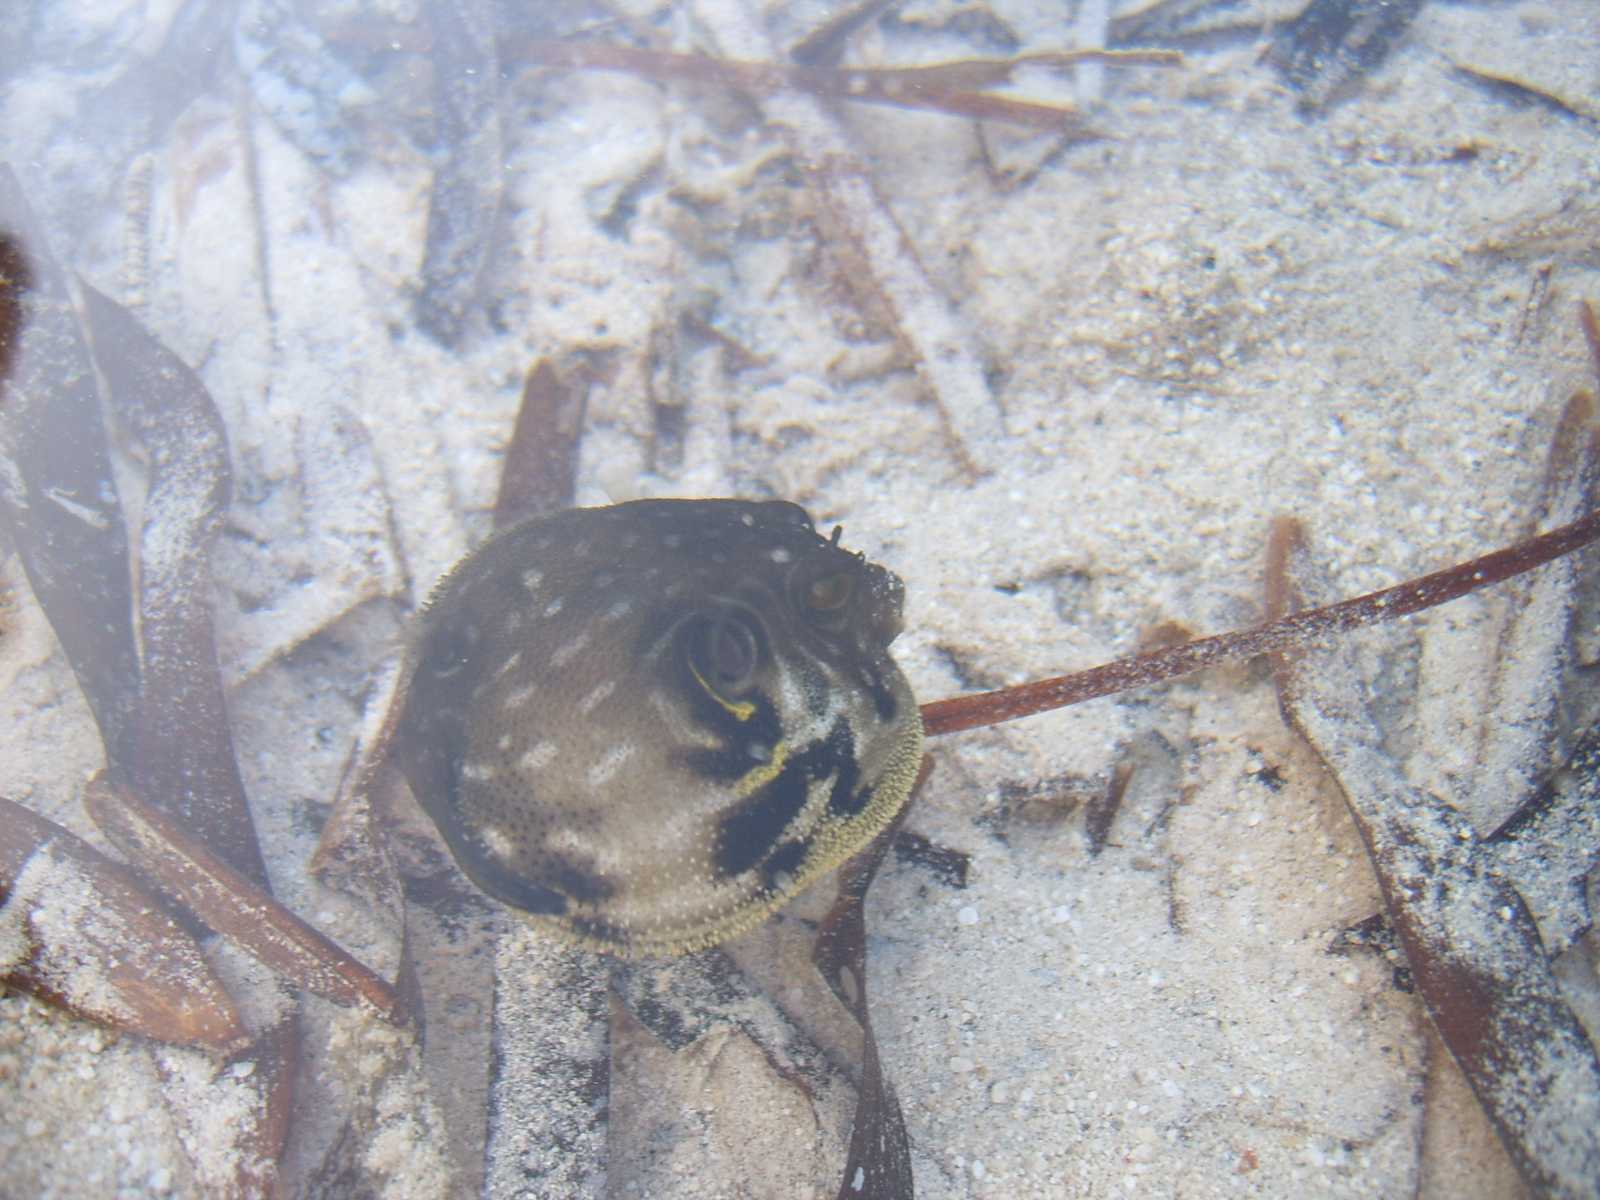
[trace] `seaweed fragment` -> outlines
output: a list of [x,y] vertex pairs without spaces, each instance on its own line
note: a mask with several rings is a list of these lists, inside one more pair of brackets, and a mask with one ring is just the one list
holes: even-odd
[[[840,868],[838,896],[820,926],[813,948],[813,960],[819,973],[838,999],[855,1017],[864,1037],[859,1095],[844,1174],[838,1193],[839,1200],[909,1200],[915,1195],[909,1144],[902,1111],[892,1083],[884,1073],[868,1005],[865,918],[865,897],[910,808],[909,803],[867,849]],[[933,766],[926,755],[910,794],[919,794]]]
[[85,787],[84,802],[100,829],[158,885],[213,930],[229,938],[261,962],[302,987],[346,1007],[364,1002],[385,1018],[395,1015],[398,1000],[389,985],[335,944],[276,902],[156,807],[145,802],[139,794],[98,776]]
[[70,832],[10,800],[0,797],[0,975],[7,984],[109,1028],[180,1045],[197,1045],[228,1053],[241,1048],[249,1039],[232,1000],[191,935],[171,915],[135,872],[109,859]]
[[512,436],[506,451],[495,509],[495,528],[502,529],[521,520],[570,506],[575,493],[578,442],[585,417],[586,393],[575,383],[561,377],[547,359],[539,359],[526,376]]
[[922,835],[910,830],[902,829],[894,841],[894,848],[897,861],[922,867],[929,871],[944,885],[960,891],[967,887],[971,866],[970,854],[943,846]]
[[1326,953],[1338,956],[1348,956],[1358,951],[1377,956],[1390,967],[1392,987],[1406,995],[1415,993],[1415,983],[1410,969],[1406,964],[1393,927],[1381,911],[1338,931],[1327,945]]
[[1246,0],[1157,0],[1153,3],[1136,6],[1110,20],[1107,33],[1110,41],[1121,44],[1145,44],[1156,42],[1168,45],[1181,44],[1195,47],[1239,42],[1259,38],[1263,27],[1262,19]]
[[52,256],[12,169],[0,164],[0,230],[6,234],[11,260],[7,273],[7,305],[13,324],[0,391],[6,470],[0,481],[0,514],[30,582],[85,693],[111,763],[130,771],[135,758],[140,671],[131,620],[131,560],[121,501],[117,491],[92,360],[75,311],[66,276]]
[[147,467],[142,530],[137,546],[140,661],[137,739],[131,764],[111,763],[113,776],[125,774],[145,801],[166,811],[204,845],[263,888],[268,880],[235,758],[216,655],[210,595],[210,556],[231,499],[231,470],[222,420],[199,378],[174,353],[144,330],[126,309],[82,283],[84,310],[97,366],[107,382],[109,403],[124,432],[142,446]]
[[[228,457],[220,418],[198,377],[119,306],[84,284],[74,289],[52,257],[13,172],[0,165],[0,225],[20,233],[36,287],[21,298],[23,327],[11,373],[4,381],[5,486],[0,505],[38,599],[97,719],[111,781],[184,830],[239,876],[265,889],[266,873],[234,756],[218,669],[209,604],[210,556],[230,494]],[[251,1069],[237,1078],[254,1102],[228,1132],[229,1166],[194,1162],[210,1194],[255,1196],[273,1190],[291,1116],[299,1037],[295,1006],[277,1006],[240,1055]],[[102,405],[120,434],[137,445],[145,459],[143,522],[137,544],[130,546]],[[158,1056],[164,1087],[180,1114],[205,1112],[182,1093],[195,1081],[192,1062]],[[200,1117],[182,1116],[190,1137]]]
[[809,65],[833,65],[837,63],[851,37],[878,17],[898,6],[902,0],[861,0],[854,5],[845,8],[820,24],[790,48],[789,57],[793,62]]
[[469,316],[479,302],[479,284],[493,245],[493,229],[500,203],[503,150],[499,108],[500,69],[495,39],[495,11],[491,0],[440,0],[424,9],[431,29],[435,88],[436,143],[447,148],[435,172],[430,194],[421,288],[415,306],[417,324],[444,347],[458,345]]
[[1453,68],[1454,72],[1469,83],[1507,101],[1516,106],[1541,108],[1565,119],[1578,121],[1592,129],[1600,122],[1600,118],[1595,111],[1586,109],[1577,99],[1563,96],[1529,80],[1462,63],[1456,63]]
[[1301,96],[1298,105],[1303,111],[1320,109],[1355,86],[1359,80],[1381,66],[1405,34],[1424,0],[1312,0],[1296,19],[1283,26],[1275,35],[1265,57]]
[[1131,66],[1173,66],[1182,62],[1181,54],[1166,50],[1086,50],[1038,52],[1001,59],[970,59],[913,67],[835,67],[796,62],[733,59],[596,42],[517,37],[502,42],[505,57],[531,65],[572,70],[620,71],[660,81],[679,81],[728,87],[762,98],[795,91],[829,99],[930,111],[960,118],[994,120],[1066,134],[1079,141],[1102,137],[1074,107],[989,94],[981,90],[1005,84],[1021,69],[1032,66],[1063,68],[1092,64]]
[[[1386,752],[1348,643],[1337,647],[1275,656],[1275,675],[1284,716],[1324,762],[1343,793],[1373,865],[1391,922],[1428,1011],[1524,1179],[1543,1194],[1575,1197],[1588,1194],[1600,1172],[1600,1060],[1555,980],[1532,914],[1489,850],[1456,809],[1414,789]],[[1306,553],[1297,523],[1280,520],[1268,545],[1268,610],[1283,611],[1297,602],[1292,564]]]
[[12,375],[15,358],[19,352],[24,318],[24,300],[36,285],[22,238],[0,227],[0,381]]
[[1135,769],[1129,762],[1118,763],[1110,781],[1102,793],[1091,795],[1086,805],[1085,822],[1085,833],[1088,840],[1090,857],[1097,857],[1109,842],[1111,827],[1120,811]]
[[1388,621],[1438,605],[1551,562],[1600,539],[1600,510],[1571,523],[1515,545],[1392,587],[1324,607],[1290,614],[1248,630],[1202,638],[1178,646],[1127,657],[1083,671],[1001,690],[922,704],[921,709],[929,737],[984,726],[1151,684],[1199,669],[1320,642],[1344,632]]
[[[605,1200],[610,1156],[608,1151],[611,1081],[609,973],[607,964],[592,953],[554,942],[525,927],[501,935],[492,962],[497,981],[494,1000],[487,1143],[483,1165],[484,1195],[522,1195],[534,1200]],[[520,987],[517,980],[537,981]]]

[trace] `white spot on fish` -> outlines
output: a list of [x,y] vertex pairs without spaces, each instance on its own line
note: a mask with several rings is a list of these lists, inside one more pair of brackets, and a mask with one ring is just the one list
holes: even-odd
[[522,586],[530,593],[536,592],[541,584],[543,577],[542,571],[530,568],[523,571],[521,575]]
[[615,681],[607,681],[600,684],[589,692],[580,703],[579,710],[585,716],[589,715],[616,689]]
[[631,743],[625,743],[609,749],[602,759],[587,771],[587,780],[591,788],[599,788],[611,780],[628,760],[636,753],[636,747]]
[[552,665],[557,668],[563,668],[567,665],[584,650],[589,643],[590,637],[589,633],[583,632],[563,644],[554,651],[551,656]]
[[670,726],[676,726],[678,719],[678,711],[672,700],[664,691],[654,690],[649,695],[648,699],[650,704],[657,712],[663,721]]
[[541,740],[522,755],[518,761],[519,768],[530,771],[542,769],[554,760],[558,752],[558,748],[554,742],[547,740]]
[[671,630],[659,637],[648,647],[640,655],[641,660],[647,664],[654,663],[671,644],[674,638],[675,631]]
[[512,840],[503,830],[493,826],[484,828],[480,836],[482,844],[491,856],[504,862],[510,862],[515,854],[515,846]]
[[786,564],[792,561],[793,557],[792,553],[788,548],[779,546],[769,551],[768,556],[773,563],[780,564]]

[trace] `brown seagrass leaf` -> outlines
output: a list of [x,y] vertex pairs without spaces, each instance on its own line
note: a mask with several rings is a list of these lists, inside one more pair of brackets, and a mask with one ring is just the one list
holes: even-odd
[[1543,946],[1551,959],[1557,959],[1594,927],[1587,883],[1600,863],[1600,726],[1597,722],[1582,735],[1568,761],[1533,791],[1504,823],[1483,841],[1494,852],[1497,865],[1521,894],[1535,918]]
[[402,889],[391,846],[378,827],[384,817],[394,806],[390,793],[403,786],[399,772],[382,760],[381,748],[388,745],[395,698],[402,675],[400,664],[392,661],[371,683],[364,710],[337,789],[335,801],[307,870],[324,885],[346,893],[371,910],[398,941],[404,924]]
[[[820,974],[842,1004],[851,1011],[863,1030],[864,1044],[860,1090],[844,1175],[838,1193],[839,1200],[912,1200],[914,1189],[909,1146],[902,1110],[892,1084],[883,1072],[868,1005],[866,958],[865,897],[910,808],[909,802],[867,849],[840,869],[839,896],[821,924],[813,949],[813,959]],[[925,755],[910,795],[915,799],[932,769],[932,759]]]
[[[1502,800],[1495,813],[1509,812],[1485,841],[1535,917],[1545,950],[1554,961],[1592,928],[1588,880],[1600,862],[1600,700],[1592,681],[1592,652],[1583,648],[1600,596],[1600,563],[1573,558],[1520,584],[1496,646],[1489,715],[1482,723],[1475,766],[1468,782],[1483,800]],[[1600,489],[1600,415],[1593,395],[1580,389],[1569,398],[1552,440],[1538,512],[1540,520],[1560,519],[1595,505]],[[1600,331],[1587,301],[1577,308],[1596,383],[1600,385]]]
[[[142,451],[145,469],[144,519],[135,550],[138,567],[137,628],[143,666],[133,759],[119,779],[140,807],[97,814],[104,829],[119,816],[138,824],[153,818],[162,847],[149,854],[154,882],[167,887],[162,862],[197,858],[234,877],[238,891],[249,887],[267,901],[246,920],[260,939],[277,940],[277,922],[286,911],[270,900],[264,863],[237,766],[215,649],[210,560],[231,496],[231,472],[224,428],[208,392],[192,369],[140,325],[126,309],[82,284],[85,322],[113,421]],[[206,1149],[195,1149],[193,1161],[208,1193],[226,1197],[268,1194],[274,1189],[293,1114],[300,1035],[294,1004],[289,1001],[252,1029],[255,1038],[241,1054],[234,1085],[249,1094],[248,1104],[225,1135],[234,1167],[213,1169]],[[194,1148],[203,1147],[213,1135],[191,1064],[161,1057],[162,1082]],[[190,854],[166,845],[193,843]]]
[[142,529],[138,543],[139,631],[143,671],[131,783],[145,800],[166,810],[190,835],[262,887],[266,885],[265,869],[236,763],[215,650],[209,561],[231,497],[231,471],[222,419],[200,379],[174,353],[143,329],[128,311],[88,285],[81,284],[88,330],[114,415],[145,452],[147,480]]
[[425,17],[431,32],[435,87],[435,141],[447,149],[433,177],[416,318],[419,326],[442,345],[453,346],[460,341],[473,308],[480,306],[479,285],[494,242],[494,226],[500,203],[503,152],[498,100],[500,77],[494,35],[496,14],[491,0],[440,0],[425,7]]
[[[1585,580],[1592,595],[1597,565],[1590,556],[1573,555],[1514,581],[1506,587],[1505,616],[1494,639],[1492,668],[1470,768],[1451,784],[1453,800],[1481,831],[1505,822],[1520,802],[1532,795],[1557,764],[1571,752],[1575,733],[1594,716],[1574,709],[1589,707],[1578,699],[1592,690],[1572,648],[1579,625]],[[1600,431],[1592,398],[1581,392],[1571,397],[1558,422],[1545,468],[1542,493],[1528,524],[1567,521],[1595,507],[1600,497]]]
[[1312,0],[1299,15],[1276,31],[1264,57],[1301,96],[1298,106],[1304,111],[1321,109],[1340,96],[1349,95],[1362,79],[1381,66],[1405,34],[1422,5],[1422,0]]
[[561,377],[547,359],[540,359],[527,374],[512,437],[506,451],[495,509],[495,527],[497,531],[528,517],[542,515],[570,506],[574,499],[578,441],[585,415],[586,397],[584,390],[570,379]]
[[489,1117],[483,1159],[484,1195],[519,1195],[535,1200],[602,1200],[615,1193],[609,1188],[611,1075],[607,961],[588,951],[560,943],[526,924],[500,928],[488,962],[496,985],[482,1007],[493,1016],[489,1048]]
[[[477,984],[490,1016],[486,1111],[471,1113],[465,1104],[452,1102],[453,1136],[482,1146],[482,1170],[489,1191],[532,1188],[534,1195],[599,1198],[607,1194],[611,1061],[607,963],[588,952],[556,943],[525,927],[509,930],[497,921],[481,923],[480,955],[456,959],[450,979],[412,959],[420,981],[435,981],[419,997],[419,1007],[431,1011],[448,1007],[449,993]],[[587,408],[584,385],[541,359],[528,371],[510,443],[504,459],[494,517],[496,531],[528,518],[571,507],[575,498],[577,454]],[[460,1056],[471,1033],[435,1025],[427,1049],[436,1081],[450,1070],[461,1071]],[[425,909],[414,916],[419,924],[437,927],[441,916],[412,888],[407,896]],[[534,977],[534,987],[500,987],[496,979]]]
[[24,317],[24,300],[34,289],[34,274],[25,240],[17,230],[0,228],[0,381],[10,377],[20,348]]
[[[40,604],[53,626],[100,726],[109,772],[132,789],[162,796],[186,829],[264,887],[265,871],[234,760],[211,634],[209,552],[228,498],[227,456],[219,418],[197,377],[121,308],[85,287],[81,291],[94,343],[89,343],[65,275],[51,260],[14,175],[0,169],[0,225],[31,231],[33,297],[21,300],[22,332],[5,386],[3,511]],[[285,1140],[298,1052],[298,1028],[292,1006],[274,1016],[242,1053],[261,1103],[229,1128],[225,1137],[251,1167],[241,1176],[208,1184],[209,1194],[246,1196],[271,1191]],[[141,444],[149,464],[136,573],[129,548],[123,505],[115,487],[104,410]],[[217,1132],[197,1116],[205,1106],[172,1102],[194,1145]],[[187,1060],[160,1059],[164,1088],[179,1089]],[[131,583],[137,573],[143,587],[136,600]]]
[[15,173],[0,163],[0,229],[9,247],[3,290],[7,329],[6,373],[0,379],[0,460],[0,512],[32,586],[80,683],[97,722],[110,765],[127,771],[133,765],[140,675],[133,628],[128,540],[89,350],[79,324],[67,278],[54,258]]
[[394,1015],[398,1002],[392,988],[357,960],[284,907],[188,833],[171,817],[131,790],[98,776],[85,787],[84,802],[96,825],[164,891],[180,901],[202,921],[296,985],[343,1005],[367,1004],[386,1017]]
[[[1280,706],[1291,725],[1317,753],[1338,783],[1369,854],[1393,926],[1429,1013],[1522,1176],[1537,1194],[1566,1197],[1589,1196],[1600,1173],[1600,1059],[1562,993],[1530,910],[1487,846],[1457,809],[1414,788],[1386,751],[1348,641],[1331,647],[1274,656]],[[1304,552],[1297,524],[1277,523],[1268,552],[1268,608],[1279,613],[1297,603],[1293,572]]]
[[133,871],[111,860],[63,828],[9,800],[0,797],[0,980],[108,1028],[176,1044],[231,1051],[242,1047],[248,1036],[232,1001],[195,942]]
[[969,60],[907,68],[840,68],[802,63],[739,60],[594,42],[512,37],[501,43],[507,59],[546,66],[587,70],[614,70],[665,81],[679,80],[728,87],[763,97],[786,91],[804,92],[830,99],[934,111],[961,118],[994,120],[1067,134],[1077,141],[1100,137],[1079,112],[1069,106],[1016,99],[976,90],[1008,82],[1019,68],[1032,65],[1065,66],[1092,61],[1131,65],[1174,65],[1182,56],[1169,51],[1089,51],[1026,55],[1011,59]]
[[1600,539],[1600,511],[1592,511],[1574,522],[1533,538],[1395,586],[1316,609],[1292,613],[1251,629],[1202,638],[1164,649],[1134,655],[1079,672],[991,692],[977,693],[921,705],[926,735],[935,736],[990,725],[1151,684],[1203,668],[1321,643],[1339,634],[1427,609],[1557,560]]
[[258,1200],[287,1194],[279,1188],[280,1164],[292,1120],[296,1117],[294,1080],[302,1065],[300,1027],[292,1003],[279,996],[270,1013],[270,1019],[254,1035],[249,1047],[220,1070],[212,1060],[162,1047],[154,1055],[161,1078],[162,1097],[188,1152],[193,1194],[211,1200]]

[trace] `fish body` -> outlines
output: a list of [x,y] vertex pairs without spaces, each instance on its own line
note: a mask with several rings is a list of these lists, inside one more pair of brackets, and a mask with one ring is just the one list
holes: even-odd
[[903,584],[893,573],[819,535],[804,509],[789,503],[734,500],[648,500],[537,517],[499,533],[445,576],[422,614],[409,654],[394,751],[413,791],[468,876],[489,894],[582,945],[624,956],[677,954],[710,946],[746,930],[870,842],[907,800],[921,758],[922,726],[914,696],[887,649],[901,627]]

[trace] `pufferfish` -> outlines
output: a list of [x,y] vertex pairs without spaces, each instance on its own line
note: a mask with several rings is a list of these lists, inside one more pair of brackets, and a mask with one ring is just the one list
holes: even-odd
[[641,500],[538,517],[500,532],[446,575],[425,607],[410,653],[393,747],[408,782],[466,874],[485,892],[576,943],[621,956],[673,955],[711,946],[753,927],[881,832],[907,800],[920,764],[923,730],[916,700],[887,649],[902,628],[903,583],[894,573],[818,534],[806,511],[792,503],[719,500]]

